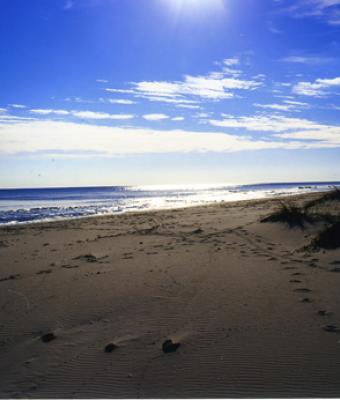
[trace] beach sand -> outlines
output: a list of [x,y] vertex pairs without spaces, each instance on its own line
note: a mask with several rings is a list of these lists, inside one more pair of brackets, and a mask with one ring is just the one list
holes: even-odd
[[[259,219],[270,214],[278,207],[279,199],[233,202],[192,208],[88,218],[0,228],[0,397],[80,398],[259,397],[340,397],[340,293],[340,250],[304,250],[321,228],[322,223],[308,226],[304,229],[292,228],[282,223],[261,223]],[[297,204],[316,198],[320,194],[311,194],[289,199]],[[168,347],[161,348],[166,340],[172,341]]]

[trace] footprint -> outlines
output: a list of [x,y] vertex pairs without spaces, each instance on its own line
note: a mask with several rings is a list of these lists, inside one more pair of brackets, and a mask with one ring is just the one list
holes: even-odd
[[301,281],[296,279],[293,279],[288,282],[292,283],[301,283]]
[[327,325],[322,328],[322,329],[327,332],[331,332],[338,333],[340,332],[340,329],[335,325]]
[[313,301],[309,298],[304,298],[300,301],[303,303],[312,303]]
[[311,292],[312,290],[308,288],[298,288],[293,290],[296,292]]
[[2,282],[10,280],[14,280],[20,277],[20,274],[13,274],[6,277],[2,278],[0,278],[0,282]]
[[314,263],[309,263],[306,265],[312,268],[317,268],[317,265]]
[[44,269],[46,270],[41,270],[37,272],[35,273],[39,275],[42,274],[48,274],[52,272],[52,269]]
[[62,268],[69,269],[79,268],[79,265],[62,265]]
[[328,317],[329,316],[333,315],[333,313],[329,311],[325,310],[320,310],[316,313],[318,314],[316,315]]

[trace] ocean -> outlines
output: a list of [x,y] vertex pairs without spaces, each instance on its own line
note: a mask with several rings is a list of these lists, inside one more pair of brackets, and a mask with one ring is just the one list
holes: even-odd
[[243,185],[188,185],[144,186],[81,187],[67,188],[0,189],[0,225],[7,224],[16,224],[74,218],[94,215],[115,214],[124,212],[175,208],[206,204],[216,202],[266,198],[303,193],[326,191],[335,186],[339,186],[340,182],[300,182],[296,183],[274,183]]

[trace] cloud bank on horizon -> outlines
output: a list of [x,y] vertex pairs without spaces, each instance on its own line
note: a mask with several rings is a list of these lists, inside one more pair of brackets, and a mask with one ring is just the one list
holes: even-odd
[[[8,55],[6,64],[1,66],[3,89],[0,94],[0,157],[39,158],[92,158],[155,154],[220,153],[285,150],[289,152],[340,149],[340,0],[266,0],[260,3],[253,0],[218,0],[218,13],[205,16],[199,9],[207,0],[188,2],[176,0],[177,8],[169,6],[172,0],[148,0],[119,2],[108,0],[84,0],[52,1],[44,5],[35,0],[23,6],[22,16],[14,12],[19,0],[4,1],[1,29],[3,39],[0,50]],[[8,28],[15,19],[16,27],[11,33]],[[29,16],[36,22],[27,26]],[[78,28],[74,27],[75,18],[80,22]],[[21,41],[16,50],[12,44]]]

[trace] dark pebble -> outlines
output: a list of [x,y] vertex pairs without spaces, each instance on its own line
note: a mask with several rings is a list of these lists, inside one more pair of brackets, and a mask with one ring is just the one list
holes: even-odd
[[118,346],[113,343],[110,343],[106,345],[104,349],[105,352],[110,353],[114,351]]
[[41,340],[45,343],[51,342],[51,341],[56,339],[56,338],[55,334],[51,332],[52,333],[48,333],[42,336],[41,335]]
[[171,341],[173,340],[167,340],[163,343],[162,348],[163,352],[166,353],[176,352],[176,350],[180,347],[180,343],[175,343]]

